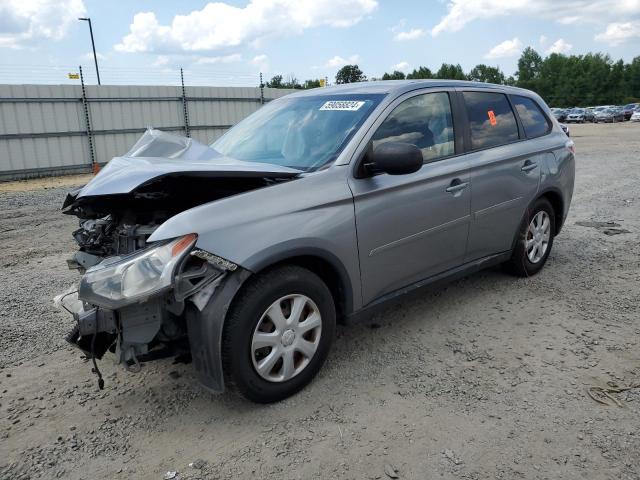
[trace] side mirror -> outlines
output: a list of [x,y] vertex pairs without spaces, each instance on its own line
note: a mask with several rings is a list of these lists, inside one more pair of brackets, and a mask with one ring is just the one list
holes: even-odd
[[373,173],[381,172],[393,175],[401,175],[413,173],[419,170],[423,164],[423,156],[421,150],[416,146],[412,144],[399,142],[386,142],[376,147],[370,155],[369,160],[365,165],[368,172]]

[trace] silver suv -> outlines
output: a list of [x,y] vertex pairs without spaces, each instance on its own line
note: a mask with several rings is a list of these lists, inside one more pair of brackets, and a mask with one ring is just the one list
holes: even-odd
[[351,322],[409,291],[500,263],[516,276],[531,276],[542,268],[567,215],[574,185],[574,147],[539,96],[527,90],[479,83],[432,80],[368,82],[301,92],[273,101],[235,126],[210,146],[188,139],[150,129],[125,156],[115,158],[82,189],[68,194],[63,212],[80,217],[80,227],[73,234],[80,248],[68,264],[82,273],[77,292],[67,292],[60,301],[75,317],[75,326],[67,338],[93,359],[94,371],[100,375],[97,361],[109,350],[128,368],[137,369],[141,362],[168,356],[191,360],[201,382],[215,393],[231,387],[255,402],[275,402],[300,390],[317,374],[329,353],[337,322]]

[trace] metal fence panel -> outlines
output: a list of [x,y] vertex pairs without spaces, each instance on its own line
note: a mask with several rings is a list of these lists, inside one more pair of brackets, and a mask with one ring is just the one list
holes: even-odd
[[[175,86],[139,86],[115,85],[85,87],[90,125],[86,122],[82,99],[82,87],[77,85],[0,85],[0,181],[71,172],[90,171],[93,163],[104,164],[112,158],[127,152],[146,128],[150,126],[183,135],[185,134],[185,118],[183,109],[182,88]],[[217,139],[230,127],[261,107],[261,88],[245,87],[190,87],[186,87],[189,132],[193,138],[203,143],[210,143]],[[263,92],[265,101],[276,99],[293,91],[265,88]],[[88,126],[91,130],[94,149],[93,160],[89,146]]]

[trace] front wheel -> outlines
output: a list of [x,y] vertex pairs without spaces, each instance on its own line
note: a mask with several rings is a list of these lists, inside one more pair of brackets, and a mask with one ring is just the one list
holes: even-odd
[[269,403],[281,400],[297,392],[309,383],[319,371],[328,355],[335,334],[336,314],[333,298],[327,286],[316,274],[302,267],[285,264],[250,278],[234,300],[226,319],[222,342],[222,359],[226,383],[249,400],[260,403]]
[[506,265],[509,272],[517,276],[526,277],[533,275],[539,272],[546,262],[553,244],[555,228],[555,214],[552,204],[545,198],[540,198],[528,210],[519,228],[516,244],[511,258]]

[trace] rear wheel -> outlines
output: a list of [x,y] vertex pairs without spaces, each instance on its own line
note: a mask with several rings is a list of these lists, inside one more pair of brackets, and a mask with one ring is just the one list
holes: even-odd
[[517,276],[526,277],[533,275],[540,271],[546,262],[553,244],[555,228],[555,212],[550,202],[545,198],[540,198],[528,210],[520,226],[516,243],[511,259],[506,264],[508,271]]
[[336,314],[332,295],[322,280],[311,271],[297,266],[287,265],[272,269],[248,280],[231,307],[226,319],[222,345],[223,357],[223,368],[227,384],[250,400],[259,403],[268,403],[278,401],[296,393],[311,381],[324,363],[330,349],[335,332]]

